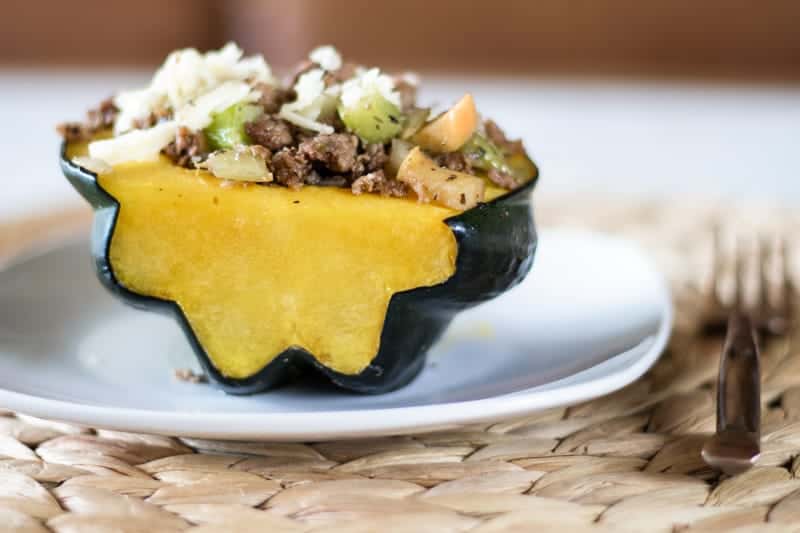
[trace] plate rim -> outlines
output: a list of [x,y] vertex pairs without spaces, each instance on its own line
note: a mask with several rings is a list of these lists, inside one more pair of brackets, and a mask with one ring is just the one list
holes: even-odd
[[[435,404],[326,411],[286,412],[217,413],[204,411],[182,412],[103,406],[50,398],[0,388],[0,407],[26,415],[90,427],[182,437],[194,437],[224,440],[245,440],[307,442],[422,433],[454,428],[475,423],[484,423],[521,416],[557,406],[572,405],[608,394],[634,382],[653,366],[666,347],[672,332],[674,312],[667,280],[637,243],[620,237],[594,231],[580,230],[575,232],[623,243],[640,255],[644,265],[658,281],[657,289],[660,311],[660,319],[657,331],[637,344],[579,372],[524,390],[477,399]],[[586,381],[553,389],[537,390],[547,385],[592,369],[641,346],[649,341],[652,345],[629,366],[619,371]],[[39,248],[38,253],[25,254],[27,259],[46,251]],[[5,263],[3,270],[12,265]]]

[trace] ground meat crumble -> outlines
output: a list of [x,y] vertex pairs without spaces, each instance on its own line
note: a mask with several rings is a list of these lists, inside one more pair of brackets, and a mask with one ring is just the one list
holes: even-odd
[[190,168],[194,168],[194,162],[208,153],[208,145],[205,136],[202,132],[192,133],[188,128],[180,127],[177,132],[176,139],[167,146],[163,151],[166,156],[176,164],[183,167]]
[[297,190],[305,185],[348,187],[356,194],[368,192],[391,196],[405,196],[409,189],[402,183],[385,175],[383,169],[388,159],[385,147],[380,144],[364,144],[354,135],[347,133],[308,135],[296,146],[286,146],[272,155],[271,164],[274,180],[278,183]]
[[507,154],[517,154],[524,153],[525,151],[521,140],[509,140],[501,128],[492,120],[486,120],[484,125],[487,137]]
[[270,115],[265,114],[254,121],[246,124],[245,129],[248,135],[254,143],[265,147],[272,151],[277,151],[290,146],[294,144],[294,137],[292,131],[292,127],[285,121]]
[[96,134],[104,130],[112,128],[119,111],[111,98],[102,101],[96,108],[87,111],[86,122],[68,122],[57,125],[57,132],[68,142],[77,142],[88,141]]
[[363,153],[359,154],[356,158],[353,170],[353,174],[357,177],[382,169],[388,160],[388,155],[384,146],[380,144],[372,144],[363,146]]
[[293,91],[265,83],[259,83],[254,88],[262,94],[257,103],[263,107],[265,113],[272,114],[277,113],[285,102],[289,101],[294,98]]
[[510,190],[516,188],[519,184],[517,178],[508,174],[506,174],[495,169],[490,169],[487,174],[488,179],[500,187]]
[[[524,154],[525,150],[521,140],[509,140],[501,128],[493,120],[486,120],[484,126],[487,137],[506,154],[511,155]],[[516,188],[521,184],[519,179],[515,176],[496,169],[491,169],[486,173],[489,180],[500,187],[511,190]]]
[[358,146],[358,139],[355,135],[343,133],[335,133],[333,134],[320,134],[299,144],[298,151],[312,161],[319,163],[326,168],[335,173],[347,173],[352,171],[355,165]]
[[146,129],[154,126],[163,120],[167,120],[171,119],[173,115],[172,111],[166,108],[160,108],[150,112],[147,116],[133,120],[133,127],[136,129]]
[[298,189],[302,187],[312,174],[312,168],[309,159],[303,154],[298,152],[297,148],[284,148],[272,156],[272,166],[273,176],[276,182],[294,189]]
[[387,178],[383,170],[379,170],[371,172],[356,179],[351,186],[351,191],[357,195],[365,193],[377,193],[385,196],[404,197],[408,194],[409,190],[405,183],[392,179]]

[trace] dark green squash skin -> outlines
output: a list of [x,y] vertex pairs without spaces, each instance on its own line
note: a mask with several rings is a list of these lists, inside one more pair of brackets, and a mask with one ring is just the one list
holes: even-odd
[[495,297],[522,281],[532,267],[537,241],[530,195],[539,175],[519,189],[445,220],[456,238],[458,249],[455,273],[444,283],[397,293],[391,298],[385,319],[378,353],[370,365],[356,376],[336,372],[319,363],[309,352],[299,348],[288,348],[254,375],[245,379],[233,379],[225,376],[216,369],[194,333],[186,317],[175,302],[138,294],[126,289],[116,278],[108,257],[120,204],[98,184],[95,174],[71,162],[66,156],[66,142],[61,146],[60,163],[63,173],[79,193],[93,206],[95,214],[91,240],[91,250],[99,280],[112,293],[134,307],[168,314],[178,321],[210,380],[229,394],[251,394],[270,389],[309,371],[320,373],[338,387],[361,393],[382,393],[394,390],[410,382],[423,368],[427,351],[440,337],[458,312]]

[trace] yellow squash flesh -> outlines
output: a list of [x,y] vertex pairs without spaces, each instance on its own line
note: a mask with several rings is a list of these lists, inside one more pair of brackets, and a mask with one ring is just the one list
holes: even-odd
[[368,195],[356,196],[346,189],[307,187],[297,192],[275,185],[227,184],[202,171],[180,169],[163,159],[157,162],[119,165],[111,173],[98,176],[99,184],[122,205],[110,245],[110,261],[117,280],[132,292],[174,301],[180,306],[215,367],[228,378],[249,378],[288,347],[303,347],[331,370],[350,375],[360,373],[375,357],[390,297],[397,292],[443,283],[454,273],[457,250],[456,240],[444,220],[458,211],[417,201]]

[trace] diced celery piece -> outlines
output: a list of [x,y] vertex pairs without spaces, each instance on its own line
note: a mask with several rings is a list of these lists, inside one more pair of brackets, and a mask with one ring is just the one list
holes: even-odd
[[490,140],[480,133],[475,133],[460,150],[469,158],[472,166],[485,171],[492,169],[509,174],[511,170],[507,164],[504,156],[500,149]]
[[532,178],[536,172],[536,168],[527,156],[507,155],[494,143],[484,135],[476,132],[460,150],[466,155],[473,167],[477,168],[486,172],[493,169],[503,174],[511,176],[521,183]]
[[214,150],[230,149],[238,145],[249,145],[251,141],[246,133],[245,128],[246,123],[253,121],[263,113],[261,106],[248,103],[239,103],[231,106],[213,116],[211,124],[204,130],[210,146]]
[[355,105],[349,107],[339,104],[339,114],[347,129],[355,134],[367,143],[385,143],[398,135],[403,127],[403,117],[399,108],[376,91],[364,95]]
[[254,182],[272,182],[273,177],[267,166],[265,159],[251,148],[241,147],[234,149],[212,152],[205,161],[197,166],[206,169],[218,178],[237,181]]
[[397,138],[391,140],[391,145],[389,154],[389,158],[385,166],[385,169],[391,177],[395,177],[400,167],[408,155],[414,147],[413,143]]

